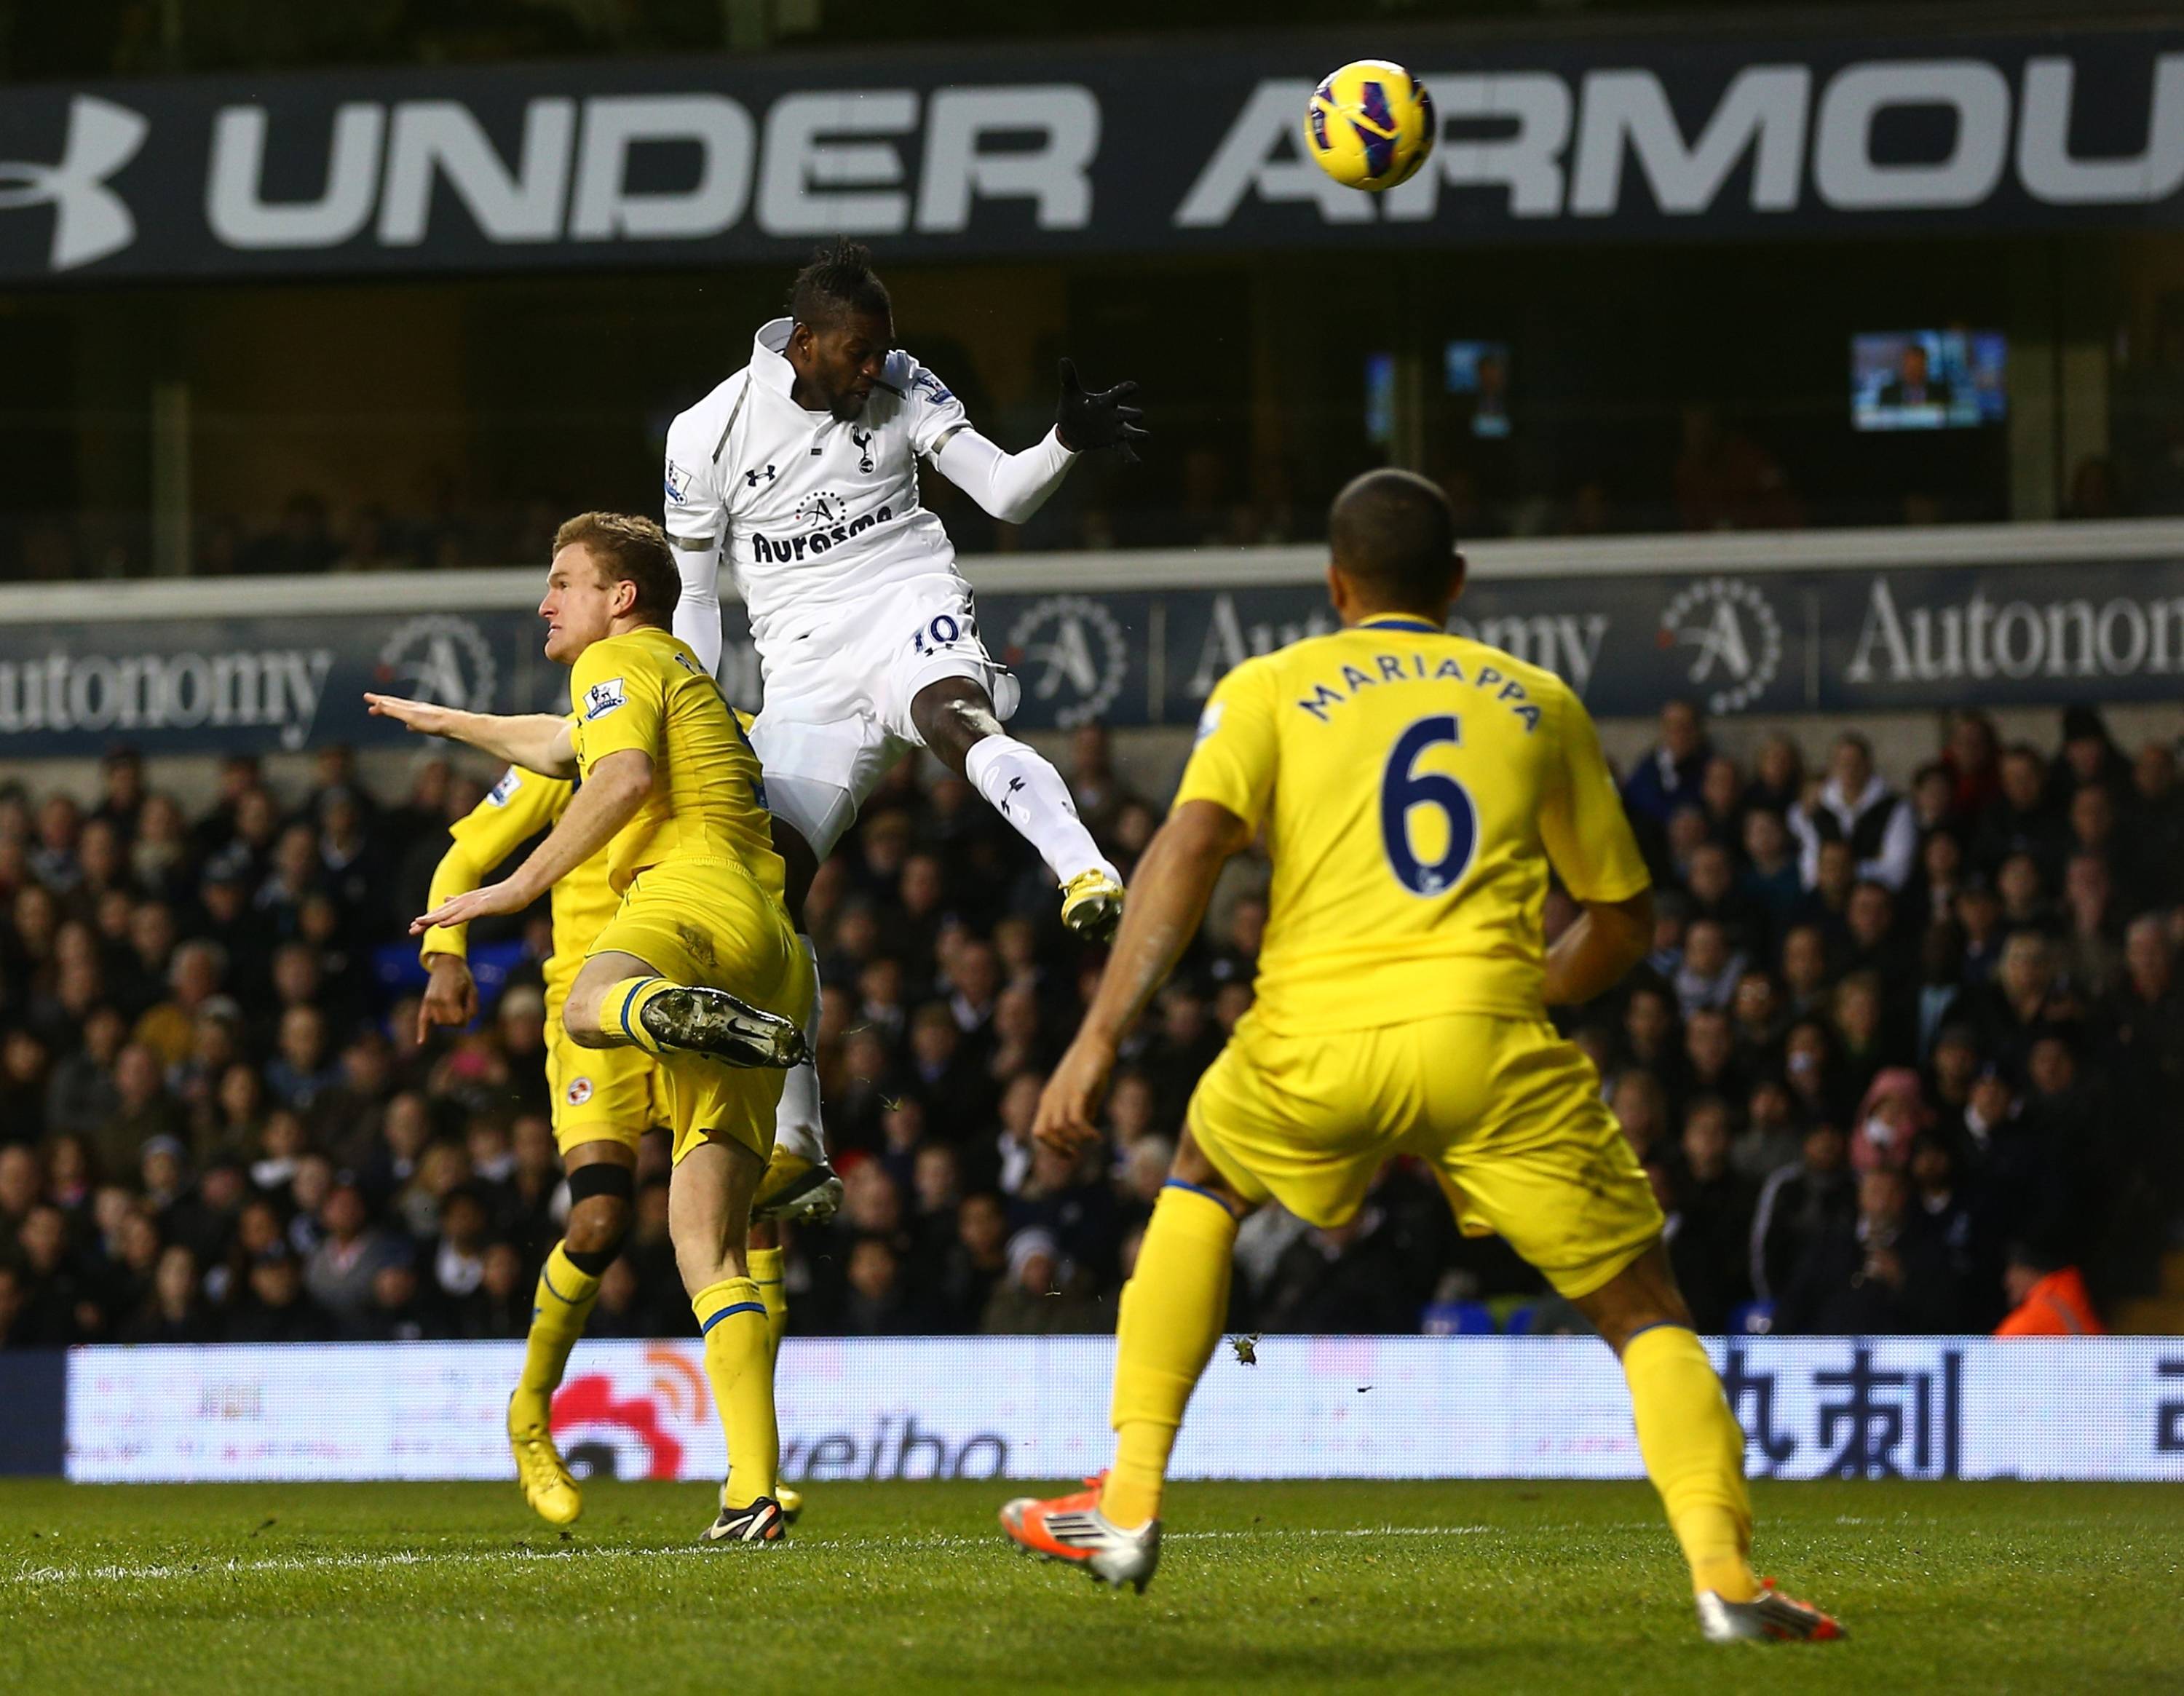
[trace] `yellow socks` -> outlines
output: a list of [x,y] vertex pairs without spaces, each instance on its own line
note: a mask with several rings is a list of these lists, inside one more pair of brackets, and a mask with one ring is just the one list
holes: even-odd
[[745,1507],[775,1488],[779,1456],[779,1439],[772,1395],[772,1354],[766,1309],[757,1284],[749,1276],[724,1279],[697,1292],[691,1304],[704,1337],[704,1365],[722,1418],[731,1462],[722,1505],[732,1510]]
[[667,979],[655,976],[629,978],[612,984],[602,994],[597,1010],[600,1029],[610,1036],[620,1036],[649,1054],[660,1054],[667,1052],[644,1027],[639,1016],[644,1005],[658,994],[678,987]]
[[1743,1470],[1745,1440],[1697,1337],[1680,1326],[1661,1324],[1641,1331],[1626,1343],[1621,1359],[1631,1394],[1636,1432],[1647,1475],[1663,1499],[1669,1522],[1691,1570],[1695,1594],[1715,1590],[1727,1601],[1751,1601],[1759,1592],[1749,1560],[1751,1517]]
[[776,1358],[786,1326],[788,1313],[783,1274],[785,1251],[777,1248],[749,1249],[747,1255],[750,1279],[756,1284],[766,1310],[770,1348]]
[[1119,1528],[1133,1529],[1158,1515],[1167,1465],[1185,1406],[1219,1338],[1227,1312],[1237,1221],[1223,1203],[1203,1190],[1172,1181],[1162,1190],[1144,1237],[1134,1272],[1121,1296],[1112,1412],[1118,1447],[1100,1501],[1102,1514]]
[[568,1258],[565,1243],[556,1243],[542,1269],[534,1295],[534,1312],[527,1335],[519,1392],[549,1397],[560,1383],[569,1354],[583,1332],[599,1292],[600,1279],[577,1268]]
[[[766,1310],[768,1346],[769,1383],[777,1365],[779,1347],[785,1331],[788,1312],[783,1277],[784,1251],[779,1248],[749,1249],[747,1258],[750,1277],[758,1288]],[[770,1493],[788,1505],[794,1497],[783,1498],[778,1481]]]

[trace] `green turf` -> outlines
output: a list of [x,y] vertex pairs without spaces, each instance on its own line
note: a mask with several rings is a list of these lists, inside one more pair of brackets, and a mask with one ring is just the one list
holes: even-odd
[[1184,1485],[1172,1492],[1162,1570],[1147,1596],[1117,1595],[1005,1548],[993,1525],[1002,1486],[909,1483],[818,1486],[792,1547],[694,1552],[689,1540],[710,1515],[703,1487],[597,1484],[579,1531],[565,1537],[530,1519],[510,1486],[95,1487],[0,1482],[0,1691],[187,1692],[501,1691],[572,1693],[976,1688],[1319,1689],[1349,1685],[1484,1692],[1797,1690],[2184,1691],[2184,1489],[2138,1486],[1814,1484],[1757,1487],[1763,1568],[1841,1613],[1853,1637],[1840,1645],[1715,1649],[1696,1641],[1681,1565],[1644,1486],[1520,1483]]

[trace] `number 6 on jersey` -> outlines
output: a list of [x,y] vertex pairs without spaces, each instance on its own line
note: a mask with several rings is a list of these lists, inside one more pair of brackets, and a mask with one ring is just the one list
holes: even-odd
[[[1416,720],[1396,740],[1384,768],[1380,789],[1380,813],[1383,842],[1390,865],[1398,881],[1413,894],[1428,898],[1444,895],[1461,881],[1469,867],[1479,839],[1477,807],[1461,781],[1444,772],[1417,770],[1422,754],[1439,744],[1461,745],[1460,726],[1454,715],[1439,715]],[[1423,808],[1440,815],[1442,846],[1436,858],[1423,860],[1416,848],[1412,815]]]

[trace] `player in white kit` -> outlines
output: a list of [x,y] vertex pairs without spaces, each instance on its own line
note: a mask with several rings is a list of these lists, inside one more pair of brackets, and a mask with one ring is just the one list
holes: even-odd
[[[1061,887],[1063,921],[1079,934],[1104,940],[1120,920],[1123,885],[1079,820],[1064,780],[1049,762],[1001,728],[1017,704],[1018,685],[980,641],[970,591],[943,525],[918,502],[917,462],[922,457],[999,520],[1020,524],[1039,511],[1080,452],[1112,448],[1134,461],[1132,442],[1144,437],[1130,383],[1089,395],[1065,362],[1056,427],[1033,448],[1009,455],[978,433],[942,381],[893,345],[892,304],[862,246],[847,242],[821,252],[794,281],[789,314],[758,331],[749,364],[673,420],[668,436],[664,525],[677,549],[683,584],[673,630],[716,673],[722,645],[718,574],[724,556],[741,587],[764,675],[764,705],[751,732],[772,807],[824,860],[886,771],[920,746],[970,781],[1039,854]],[[808,1065],[792,1073],[780,1107],[779,1140],[822,1163],[816,1078]]]

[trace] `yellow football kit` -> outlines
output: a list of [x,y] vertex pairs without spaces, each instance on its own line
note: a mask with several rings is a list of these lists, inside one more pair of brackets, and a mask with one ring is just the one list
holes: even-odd
[[[799,1020],[811,1003],[810,965],[783,904],[783,868],[772,847],[760,765],[738,721],[689,648],[665,630],[646,627],[597,642],[578,658],[570,678],[580,776],[614,752],[638,748],[651,756],[655,770],[649,795],[606,847],[607,876],[621,904],[592,943],[590,952],[632,954],[667,980],[722,989],[764,1010]],[[727,1136],[768,1157],[784,1074],[771,1068],[732,1069],[700,1055],[677,1052],[661,1055],[677,1160],[711,1135]]]
[[[1599,1097],[1596,1070],[1545,1019],[1542,907],[1551,866],[1580,899],[1608,904],[1639,894],[1648,880],[1587,715],[1552,675],[1418,619],[1395,615],[1249,661],[1225,678],[1209,703],[1177,802],[1212,801],[1268,832],[1274,870],[1256,1002],[1192,1097],[1192,1139],[1238,1193],[1276,1200],[1323,1226],[1349,1219],[1386,1157],[1408,1153],[1432,1165],[1468,1232],[1499,1232],[1567,1298],[1591,1295],[1654,1244],[1664,1224],[1648,1185]],[[1080,1498],[1010,1504],[1003,1521],[1022,1545],[1076,1560],[1097,1546],[1111,1584],[1149,1577],[1169,1460],[1186,1403],[1212,1354],[1226,1311],[1238,1221],[1223,1196],[1173,1181],[1160,1193],[1119,1307],[1112,1415],[1118,1441],[1089,1536]],[[1702,1612],[1756,1605],[1742,1435],[1699,1340],[1666,1312],[1620,1343],[1640,1451],[1686,1559]]]
[[[588,1141],[612,1141],[634,1151],[647,1127],[666,1122],[652,1058],[633,1048],[584,1048],[568,1037],[560,1014],[570,987],[591,945],[619,905],[602,852],[557,881],[551,892],[552,951],[543,965],[548,1076],[554,1138],[562,1154]],[[453,844],[434,873],[429,900],[431,909],[473,888],[525,841],[556,823],[574,792],[574,782],[510,767],[474,810],[450,827]],[[429,928],[421,940],[421,958],[440,953],[466,957],[467,925]]]
[[1542,910],[1551,865],[1578,899],[1613,903],[1639,893],[1649,880],[1588,715],[1553,674],[1411,617],[1384,617],[1248,661],[1225,676],[1209,702],[1175,803],[1212,801],[1266,832],[1274,869],[1254,1005],[1201,1082],[1189,1109],[1191,1134],[1217,1170],[1248,1199],[1273,1198],[1312,1223],[1329,1226],[1353,1215],[1385,1159],[1408,1153],[1433,1165],[1467,1233],[1499,1232],[1567,1297],[1602,1286],[1659,1234],[1663,1219],[1633,1154],[1601,1099],[1596,1070],[1545,1017]]
[[[553,949],[545,965],[549,1082],[557,1144],[565,1156],[579,1143],[609,1139],[635,1152],[644,1130],[658,1123],[674,1128],[677,1159],[713,1129],[748,1142],[770,1144],[781,1074],[733,1073],[690,1055],[654,1056],[638,1047],[582,1048],[570,1038],[561,1014],[582,962],[632,904],[616,887],[616,870],[633,896],[640,879],[680,869],[691,877],[652,901],[686,899],[701,914],[719,892],[705,887],[705,834],[655,831],[632,845],[627,830],[552,888]],[[526,1500],[552,1523],[566,1526],[581,1512],[581,1497],[551,1439],[551,1400],[595,1301],[605,1262],[570,1253],[566,1242],[555,1243],[539,1274],[521,1377],[510,1404],[509,1434]],[[726,1421],[756,1421],[735,1443],[762,1457],[763,1487],[777,1491],[777,1452],[771,1404],[771,1373],[783,1303],[777,1249],[770,1268],[754,1253],[751,1277],[719,1282],[693,1298],[701,1317],[749,1311],[762,1318],[707,1342],[708,1375],[724,1374],[738,1410]],[[558,822],[575,793],[575,783],[511,767],[476,809],[451,828],[454,842],[433,875],[432,907],[476,887],[524,841]],[[667,926],[674,947],[660,944],[659,913],[641,909],[615,946],[644,948],[651,959],[720,959],[722,942],[702,923]],[[653,693],[643,678],[632,689],[626,673],[599,696],[601,719]],[[467,926],[428,928],[420,954],[467,954]],[[747,853],[752,821],[738,812],[719,838]],[[716,753],[701,737],[663,738],[663,744],[699,759]],[[592,759],[624,744],[603,733],[593,737]],[[806,1164],[788,1157],[777,1182],[791,1182]],[[808,1000],[808,970],[800,948],[793,950]],[[756,827],[770,856],[770,830],[761,812]],[[682,855],[672,866],[652,859],[655,852]],[[778,910],[779,864],[774,861],[772,906]],[[741,720],[731,724],[748,759]],[[753,1355],[763,1357],[763,1374],[749,1372]],[[638,816],[657,812],[658,790]],[[664,712],[653,715],[655,729],[670,722]],[[655,775],[670,769],[655,753]]]

